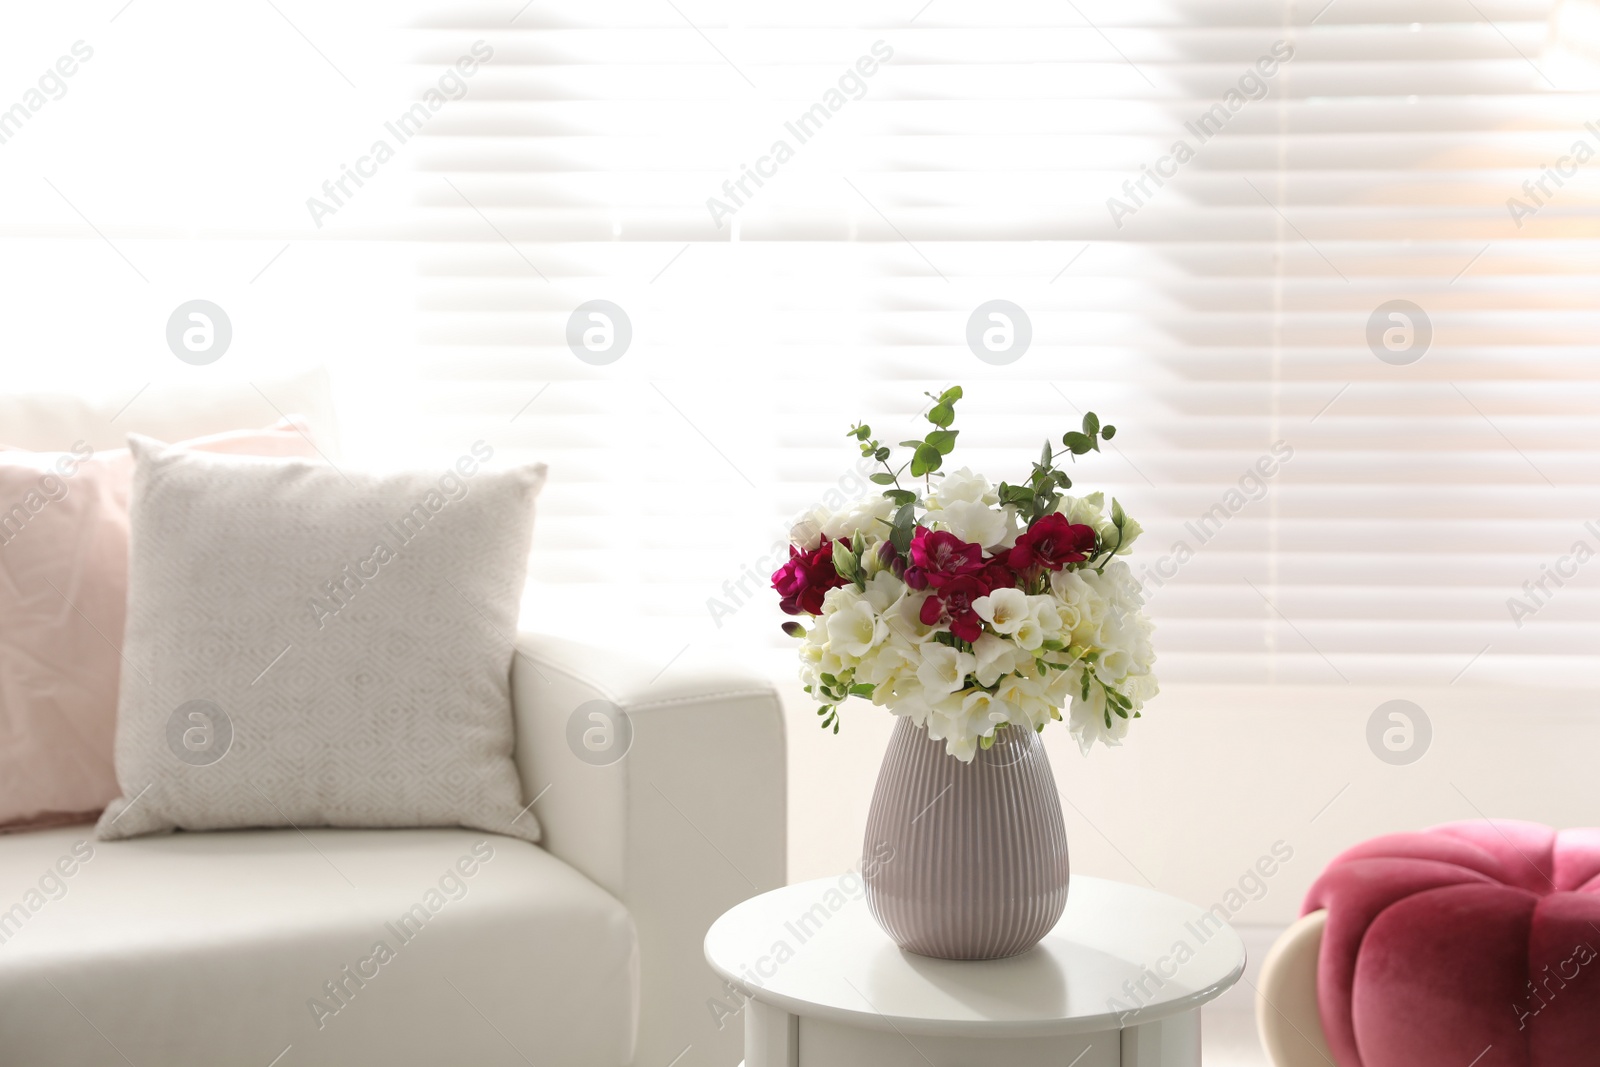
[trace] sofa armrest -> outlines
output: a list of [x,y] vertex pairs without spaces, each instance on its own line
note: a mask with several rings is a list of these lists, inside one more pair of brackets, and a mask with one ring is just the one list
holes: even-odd
[[[786,883],[786,758],[781,706],[772,685],[739,672],[696,673],[632,661],[627,655],[546,635],[522,634],[511,672],[518,766],[525,795],[542,828],[542,846],[620,899],[634,918],[639,938],[640,1021],[634,1063],[656,1067],[731,1067],[740,1061],[742,1025],[718,1018],[710,1003],[727,995],[703,958],[704,933],[721,913],[740,901]],[[606,702],[625,714],[633,735],[624,755],[608,763],[582,760],[568,740],[596,724],[588,716],[606,704],[577,710],[594,701]]]
[[1334,1062],[1321,1024],[1317,993],[1318,960],[1327,911],[1319,910],[1302,917],[1279,937],[1264,959],[1257,989],[1257,1022],[1261,1041],[1274,1067],[1326,1067]]

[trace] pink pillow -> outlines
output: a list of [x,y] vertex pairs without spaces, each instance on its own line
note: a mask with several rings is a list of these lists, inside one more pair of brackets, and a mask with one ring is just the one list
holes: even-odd
[[[80,441],[71,452],[27,452],[0,448],[0,833],[92,818],[119,794],[112,758],[128,575],[129,494],[134,461],[126,448],[98,454]],[[259,456],[314,456],[316,451],[292,422],[266,429],[233,432],[182,442],[184,448]]]

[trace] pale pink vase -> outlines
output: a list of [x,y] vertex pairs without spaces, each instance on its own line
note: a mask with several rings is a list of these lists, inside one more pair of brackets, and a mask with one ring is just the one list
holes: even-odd
[[1065,908],[1070,874],[1066,837],[1059,797],[1044,746],[1033,730],[1002,727],[995,745],[966,763],[946,754],[944,742],[932,740],[904,716],[896,724],[879,775],[867,822],[863,869],[867,899],[874,918],[898,945],[911,953],[940,958],[970,960],[1003,958],[1029,950],[1053,928]]

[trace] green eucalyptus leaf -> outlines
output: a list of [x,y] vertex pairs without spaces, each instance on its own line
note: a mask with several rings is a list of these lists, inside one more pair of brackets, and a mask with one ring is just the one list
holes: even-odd
[[870,480],[874,483],[880,485],[894,485],[896,480],[893,474],[881,472],[870,474]]
[[911,473],[913,477],[922,477],[939,469],[942,463],[942,456],[935,446],[922,442],[916,449],[911,464]]
[[937,426],[943,428],[950,426],[954,418],[954,413],[952,405],[942,401],[933,406],[927,413],[927,420]]
[[1097,415],[1091,411],[1084,415],[1082,422],[1082,429],[1084,433],[1090,436],[1096,435],[1100,430],[1100,424]]
[[940,455],[949,455],[953,450],[959,431],[949,430],[938,430],[928,433],[925,443],[937,450]]
[[1114,438],[1116,431],[1115,425],[1105,425],[1102,430],[1100,436],[1104,439],[1109,441]]
[[915,528],[914,500],[902,503],[896,514],[890,536],[890,543],[901,556],[905,557],[909,551]]

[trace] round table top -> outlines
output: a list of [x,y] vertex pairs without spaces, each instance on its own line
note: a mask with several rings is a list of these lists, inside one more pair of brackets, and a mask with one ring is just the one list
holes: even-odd
[[1199,908],[1150,889],[1074,874],[1063,919],[1040,944],[1019,956],[997,961],[948,961],[910,954],[894,944],[871,917],[859,878],[849,875],[791,885],[742,902],[719,918],[705,937],[705,955],[715,971],[757,1000],[796,1014],[856,1026],[942,1036],[1046,1036],[1102,1031],[1149,1022],[1192,1010],[1231,987],[1244,971],[1244,945],[1230,926]]

